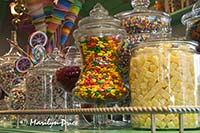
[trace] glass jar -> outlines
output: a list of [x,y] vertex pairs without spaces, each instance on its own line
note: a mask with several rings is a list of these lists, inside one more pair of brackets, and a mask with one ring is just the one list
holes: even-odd
[[63,61],[64,67],[56,71],[56,79],[59,85],[67,92],[71,94],[72,94],[72,90],[75,86],[75,85],[79,78],[81,70],[82,63],[82,59],[80,51],[78,47],[74,45],[70,45],[72,46],[67,46],[65,49],[66,52],[64,62]]
[[[131,106],[136,107],[157,107],[180,106],[199,106],[199,81],[198,83],[200,71],[199,64],[200,58],[199,54],[196,49],[198,44],[196,42],[186,41],[177,39],[156,40],[147,42],[142,44],[138,45],[133,49],[132,54],[130,61],[130,66],[129,79],[131,95]],[[158,129],[175,129],[179,127],[178,114],[163,114],[161,115],[156,115],[156,125]],[[149,115],[133,115],[132,118],[132,126],[136,128],[150,128],[151,124],[150,117]],[[184,114],[184,128],[195,128],[199,127],[199,114]]]
[[[64,67],[65,66],[61,63],[55,60],[58,55],[56,50],[53,50],[53,53],[52,53],[45,58],[43,62],[37,65],[36,65],[29,70],[29,72],[26,77],[27,100],[26,104],[26,108],[29,109],[61,109],[65,108],[65,102],[66,98],[65,97],[65,93],[64,89],[59,86],[56,80],[56,71],[59,69]],[[49,125],[46,129],[52,128],[56,130],[62,130],[63,128],[61,124],[61,120],[66,118],[65,117],[64,115],[52,115],[48,114],[50,115],[28,115],[27,117],[27,121],[30,126],[34,126],[35,125],[34,121],[51,122],[55,122],[59,123],[52,127],[50,126]]]
[[64,91],[63,88],[59,87],[58,86],[55,77],[56,79],[56,72],[58,69],[63,67],[64,65],[58,62],[54,59],[54,54],[56,53],[52,53],[52,55],[49,55],[43,62],[38,65],[37,65],[30,69],[30,70],[26,77],[27,98],[27,108],[30,109],[38,109],[63,108],[64,106],[64,98],[61,96],[64,95]]
[[[90,12],[90,16],[80,20],[78,24],[79,28],[74,31],[73,36],[75,39],[75,43],[80,47],[83,59],[83,66],[80,77],[76,84],[76,86],[73,90],[74,96],[81,101],[87,103],[95,104],[95,107],[102,107],[107,105],[111,103],[116,103],[123,99],[125,99],[128,93],[128,92],[120,75],[118,72],[117,61],[117,52],[119,48],[124,42],[126,35],[125,30],[120,28],[120,21],[108,15],[108,11],[103,8],[101,4],[97,3]],[[106,116],[95,115],[94,123],[99,127],[104,126],[102,127],[108,126],[107,120]]]
[[[8,52],[2,56],[2,60],[3,60],[1,64],[0,65],[0,87],[8,94],[9,94],[13,86],[20,82],[23,77],[23,73],[18,72],[16,68],[16,64],[15,64],[18,59],[23,56],[18,52],[18,51],[16,47],[14,45],[10,44],[10,48]],[[16,35],[17,37],[16,31],[11,31],[11,38],[16,44],[17,40]]]
[[[78,47],[74,45],[70,45],[70,46],[65,47],[66,55],[65,53],[64,63],[63,61],[64,66],[56,71],[56,80],[59,85],[64,89],[65,104],[65,108],[80,108],[80,106],[79,101],[76,101],[73,96],[72,93],[72,91],[75,86],[75,85],[79,78],[81,70],[82,63],[82,59],[80,51]],[[66,131],[70,129],[79,127],[80,126],[80,116],[78,115],[66,115],[65,119],[67,120],[65,121],[70,125],[65,125],[65,126],[64,130]],[[68,123],[72,123],[72,125],[71,125]]]
[[112,17],[108,16],[108,12],[101,6],[98,2],[90,12],[90,16],[85,18],[79,21],[79,28],[74,31],[74,37],[76,42],[80,47],[83,57],[83,70],[79,79],[73,92],[76,97],[82,101],[93,103],[103,103],[103,104],[111,102],[116,102],[122,99],[127,95],[127,91],[121,78],[117,70],[116,62],[117,56],[117,51],[124,42],[124,38],[126,34],[124,30],[120,28],[120,21]]
[[182,20],[181,18],[182,24],[184,24],[186,27],[186,33],[185,35],[187,39],[194,40],[200,43],[200,1],[197,1],[193,6],[192,11],[182,16]]
[[131,0],[131,4],[133,8],[133,10],[127,11],[122,12],[115,15],[115,17],[120,19],[121,21],[121,26],[125,29],[128,34],[128,38],[126,43],[122,44],[119,51],[119,64],[118,62],[120,72],[126,84],[128,84],[128,80],[129,62],[131,54],[131,50],[133,47],[139,43],[144,41],[153,35],[158,35],[163,34],[161,35],[171,34],[171,19],[169,15],[169,14],[162,12],[153,10],[149,10],[148,8],[150,4],[150,0]]

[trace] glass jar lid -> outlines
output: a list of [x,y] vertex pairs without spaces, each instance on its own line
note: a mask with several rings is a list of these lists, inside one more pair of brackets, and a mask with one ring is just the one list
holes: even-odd
[[155,16],[161,16],[166,18],[162,20],[165,21],[169,23],[171,20],[170,15],[164,12],[153,10],[148,9],[149,5],[150,5],[150,1],[148,0],[132,0],[131,3],[131,4],[133,8],[133,10],[127,11],[122,12],[115,15],[115,17],[120,18],[125,18],[131,16],[137,15],[146,16],[148,15],[149,17],[157,15]]
[[90,14],[89,12],[90,16],[84,18],[79,21],[78,26],[80,27],[85,25],[98,24],[103,25],[101,24],[106,24],[115,26],[120,27],[120,20],[113,18],[115,17],[109,16],[109,15],[108,11],[99,3],[97,3],[90,12]]
[[48,56],[43,62],[37,65],[31,69],[30,68],[30,72],[32,71],[37,72],[37,74],[45,73],[47,74],[51,74],[55,73],[57,69],[64,67],[65,66],[61,63],[57,61],[56,60],[57,52],[56,50],[53,50],[53,53],[49,55]]
[[164,12],[153,10],[148,9],[150,2],[149,0],[132,0],[131,3],[133,10],[121,12],[113,16],[122,20],[122,26],[126,28],[127,33],[131,34],[140,33],[151,33],[166,32],[170,33],[171,31],[171,19],[170,15]]
[[90,12],[90,16],[84,18],[80,20],[78,24],[79,28],[75,30],[73,34],[74,38],[78,38],[82,35],[89,34],[94,34],[103,33],[101,34],[108,33],[117,33],[126,34],[126,31],[123,29],[121,29],[121,24],[120,20],[108,15],[110,14],[108,12],[100,3],[97,3]]
[[181,20],[182,24],[186,25],[189,21],[194,21],[199,19],[200,17],[200,1],[198,1],[193,5],[192,10],[192,11],[187,13],[183,15]]

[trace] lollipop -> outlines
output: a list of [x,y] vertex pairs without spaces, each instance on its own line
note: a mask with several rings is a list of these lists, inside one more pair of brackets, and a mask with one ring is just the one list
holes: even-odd
[[16,64],[16,69],[17,71],[22,73],[26,73],[32,65],[32,63],[28,57],[21,57],[16,61],[15,66]]
[[31,47],[35,47],[36,45],[40,45],[45,46],[47,44],[47,40],[48,40],[47,36],[44,32],[40,31],[35,31],[37,32],[32,33],[29,40],[29,43]]
[[45,49],[42,45],[37,45],[33,48],[32,49],[30,53],[30,58],[33,64],[35,65],[40,63],[43,62],[46,56]]

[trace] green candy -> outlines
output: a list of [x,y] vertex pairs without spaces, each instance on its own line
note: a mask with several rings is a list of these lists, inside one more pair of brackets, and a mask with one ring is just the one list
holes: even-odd
[[95,91],[95,96],[101,95],[99,94],[101,93],[97,91],[96,93]]
[[100,80],[98,80],[97,83],[99,84],[103,84],[104,82]]

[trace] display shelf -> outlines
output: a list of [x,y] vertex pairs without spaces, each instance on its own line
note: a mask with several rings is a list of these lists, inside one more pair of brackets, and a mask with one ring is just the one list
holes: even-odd
[[[150,133],[150,131],[145,131],[130,129],[114,130],[74,130],[66,132],[58,131],[45,131],[33,129],[21,129],[5,128],[0,128],[0,133]],[[179,131],[175,131],[176,130],[172,131],[157,131],[157,133],[176,133]],[[199,131],[195,130],[191,130],[183,132],[186,133],[196,133],[200,132],[200,129]]]
[[[179,116],[179,133],[183,133],[184,131],[184,114],[193,113],[200,113],[200,105],[199,107],[189,106],[185,107],[181,106],[180,107],[174,106],[176,107],[170,106],[168,107],[124,107],[112,108],[114,107],[106,108],[90,108],[70,109],[66,109],[46,110],[42,109],[38,110],[8,110],[0,111],[0,115],[33,115],[31,114],[40,115],[49,114],[53,115],[57,114],[64,115],[86,114],[134,114],[132,115],[139,114],[150,114],[151,116],[151,133],[153,133],[160,132],[156,130],[156,121],[155,119],[157,114],[178,114]],[[98,133],[102,133],[100,132],[106,133],[106,131],[102,130],[76,130],[82,133],[83,132],[92,132],[94,133],[98,131]],[[119,131],[124,132],[136,132],[145,133],[150,131],[142,131],[126,129],[127,130],[122,129]],[[16,130],[16,132],[22,130],[20,131],[26,130],[28,130],[24,132],[29,132],[28,129],[6,129],[2,129],[9,132],[9,131]],[[34,131],[30,130],[30,132],[36,132],[38,131]],[[175,131],[166,131],[172,133]],[[194,131],[186,131],[186,133],[189,132],[187,133]],[[109,130],[109,133],[111,131],[113,130]],[[194,130],[195,133],[197,130]],[[114,129],[113,132],[115,131]],[[45,130],[44,133],[46,132]]]

